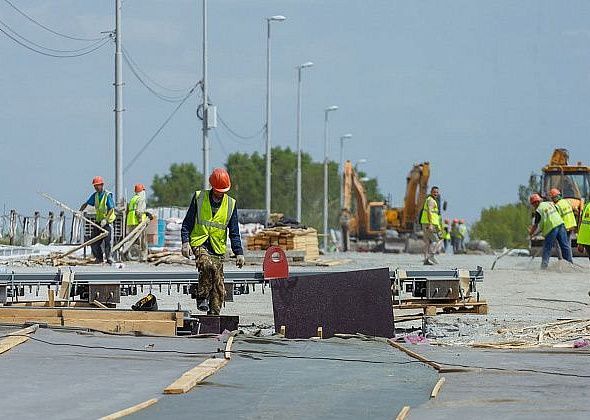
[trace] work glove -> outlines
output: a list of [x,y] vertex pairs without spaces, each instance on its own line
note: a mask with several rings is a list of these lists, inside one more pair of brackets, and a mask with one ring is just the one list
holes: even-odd
[[243,267],[245,263],[245,259],[244,255],[237,255],[236,258],[236,265],[238,268],[242,268]]
[[108,220],[105,219],[101,220],[100,225],[100,226],[104,228],[107,224],[107,221]]
[[191,250],[190,246],[188,242],[186,242],[182,244],[182,248],[181,251],[183,256],[187,258],[190,258],[190,254]]

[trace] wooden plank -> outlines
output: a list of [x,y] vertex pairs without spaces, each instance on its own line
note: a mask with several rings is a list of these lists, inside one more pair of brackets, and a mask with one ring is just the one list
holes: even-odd
[[49,289],[48,292],[48,300],[47,302],[49,307],[54,307],[55,305],[55,292],[53,289]]
[[413,302],[394,305],[394,309],[423,309],[429,306],[433,306],[437,308],[466,308],[487,305],[487,301],[471,302],[468,301],[464,302],[457,301],[453,302],[437,302],[430,300],[423,303]]
[[[28,334],[33,333],[38,329],[39,325],[33,325],[33,326],[16,331],[10,333],[8,337],[4,338],[0,341],[0,355],[19,345],[29,340]],[[17,334],[14,336],[9,336],[14,334]]]
[[46,324],[52,326],[62,326],[62,317],[45,317],[39,316],[41,317],[12,317],[0,318],[0,323],[3,324],[20,325],[29,324],[33,322],[40,324]]
[[176,326],[182,328],[184,325],[184,312],[180,311],[176,311],[178,312],[175,312]]
[[100,302],[96,300],[93,300],[92,304],[99,308],[104,309],[108,309],[108,307]]
[[389,345],[405,353],[409,356],[426,364],[432,367],[438,371],[441,369],[441,365],[422,356],[408,349],[404,346],[398,343],[391,339],[388,339],[387,341]]
[[41,308],[7,307],[0,307],[0,319],[4,318],[17,317],[21,318],[30,317],[57,317],[61,316],[61,309],[54,309],[39,307]]
[[446,379],[444,378],[446,377],[441,377],[437,382],[434,387],[431,393],[430,398],[435,398],[437,397],[440,390]]
[[110,333],[117,333],[121,334],[130,333],[138,333],[146,335],[167,336],[176,336],[176,320],[141,320],[87,319],[64,319],[62,324],[66,326],[84,328]]
[[224,356],[226,360],[230,360],[231,358],[231,351],[234,339],[234,338],[237,334],[237,330],[231,333],[231,334],[228,338],[227,342],[225,347]]
[[212,375],[225,366],[229,361],[225,359],[221,359],[209,358],[204,361],[192,369],[186,372],[179,378],[163,390],[165,394],[182,394],[188,392],[198,384],[208,377]]
[[159,401],[156,397],[151,399],[135,405],[131,407],[118,411],[107,416],[101,418],[101,420],[113,420],[121,418],[137,412],[155,404]]
[[62,315],[64,320],[85,319],[116,320],[159,321],[168,321],[172,320],[176,322],[178,313],[170,311],[142,311],[122,310],[110,309],[106,310],[86,309],[62,309]]
[[405,420],[410,410],[410,406],[404,406],[400,411],[396,417],[396,420]]

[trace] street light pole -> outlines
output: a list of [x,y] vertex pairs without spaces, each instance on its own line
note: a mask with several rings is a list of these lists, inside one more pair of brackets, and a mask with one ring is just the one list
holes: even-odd
[[117,206],[124,206],[123,187],[123,169],[122,161],[123,139],[122,121],[123,103],[122,57],[122,44],[121,21],[121,9],[122,7],[121,0],[115,0],[116,11],[115,18],[115,44],[116,48],[115,55],[115,121],[115,197]]
[[323,249],[325,255],[327,253],[328,245],[328,116],[329,112],[338,110],[338,106],[333,105],[325,109],[324,134],[324,187],[323,220]]
[[284,21],[286,17],[278,15],[267,18],[267,34],[266,75],[266,123],[265,127],[266,137],[266,165],[265,200],[265,205],[267,217],[266,224],[268,224],[271,211],[271,22],[276,21]]
[[344,201],[342,185],[343,163],[343,152],[344,140],[352,138],[352,134],[346,134],[340,137],[340,164],[339,169],[341,181],[340,182],[340,208],[342,209],[344,204],[343,201]]
[[209,188],[209,184],[208,180],[209,176],[209,148],[210,150],[208,134],[208,100],[207,61],[207,26],[208,22],[207,15],[207,0],[202,0],[202,64],[203,77],[201,82],[202,94],[202,127],[203,177],[203,189],[206,190]]
[[301,223],[302,219],[302,193],[301,189],[302,181],[301,152],[302,154],[301,129],[301,111],[302,73],[302,69],[313,66],[313,62],[307,62],[298,66],[297,65],[298,77],[297,100],[297,186],[296,209],[296,215],[297,221]]

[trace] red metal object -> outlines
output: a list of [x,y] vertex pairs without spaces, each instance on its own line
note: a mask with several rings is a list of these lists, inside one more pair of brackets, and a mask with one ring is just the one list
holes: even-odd
[[289,277],[289,273],[288,262],[284,250],[278,246],[271,246],[266,251],[263,263],[263,272],[265,280],[278,279],[285,279]]

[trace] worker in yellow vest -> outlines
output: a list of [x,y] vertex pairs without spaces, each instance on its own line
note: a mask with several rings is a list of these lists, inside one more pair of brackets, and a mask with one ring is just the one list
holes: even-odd
[[[104,189],[104,179],[100,176],[95,176],[92,181],[95,192],[91,194],[87,201],[80,207],[79,211],[82,212],[89,206],[94,206],[96,213],[96,223],[100,225],[103,229],[107,231],[107,236],[91,245],[92,253],[95,259],[95,263],[103,263],[105,259],[108,264],[112,264],[111,252],[112,244],[112,224],[116,218],[114,201],[112,193]],[[93,226],[92,237],[94,238],[103,232]],[[103,245],[104,247],[104,258],[103,255]]]
[[581,214],[578,232],[577,241],[578,247],[578,251],[583,252],[585,251],[590,259],[590,202],[587,202]]
[[426,197],[421,214],[420,221],[422,226],[424,242],[424,265],[435,265],[437,262],[434,256],[439,240],[439,232],[441,229],[441,217],[438,203],[439,191],[439,187],[433,186],[429,195]]
[[[147,212],[146,199],[145,192],[145,188],[143,184],[138,183],[134,187],[135,194],[130,200],[127,207],[126,222],[126,229],[128,234],[135,229],[138,225],[149,217],[151,220],[151,216]],[[147,230],[144,230],[139,237],[137,243],[140,253],[140,261],[147,261]]]
[[563,198],[562,198],[560,190],[556,188],[552,188],[549,193],[550,198],[551,198],[564,222],[565,228],[568,234],[568,239],[572,240],[571,239],[571,235],[577,226],[576,219],[574,214],[573,209],[569,201]]
[[449,250],[451,239],[451,231],[450,220],[445,218],[443,226],[442,235],[444,242],[444,252],[445,254],[449,252]]
[[232,251],[236,256],[236,264],[239,268],[243,267],[245,260],[241,241],[238,221],[236,200],[226,194],[230,190],[231,182],[228,172],[222,168],[215,168],[209,178],[210,190],[197,191],[193,196],[188,210],[183,222],[181,231],[183,256],[190,258],[191,249],[196,258],[196,266],[199,273],[198,287],[191,289],[191,294],[197,301],[198,309],[210,315],[219,315],[225,297],[223,266],[227,243],[228,233]]
[[543,250],[541,268],[546,269],[548,265],[552,249],[556,239],[562,252],[563,258],[571,263],[573,262],[572,257],[571,244],[568,239],[563,219],[560,215],[555,205],[551,202],[543,201],[539,194],[535,193],[529,197],[529,201],[535,210],[535,216],[533,224],[529,229],[529,233],[532,237],[539,232],[544,238]]

